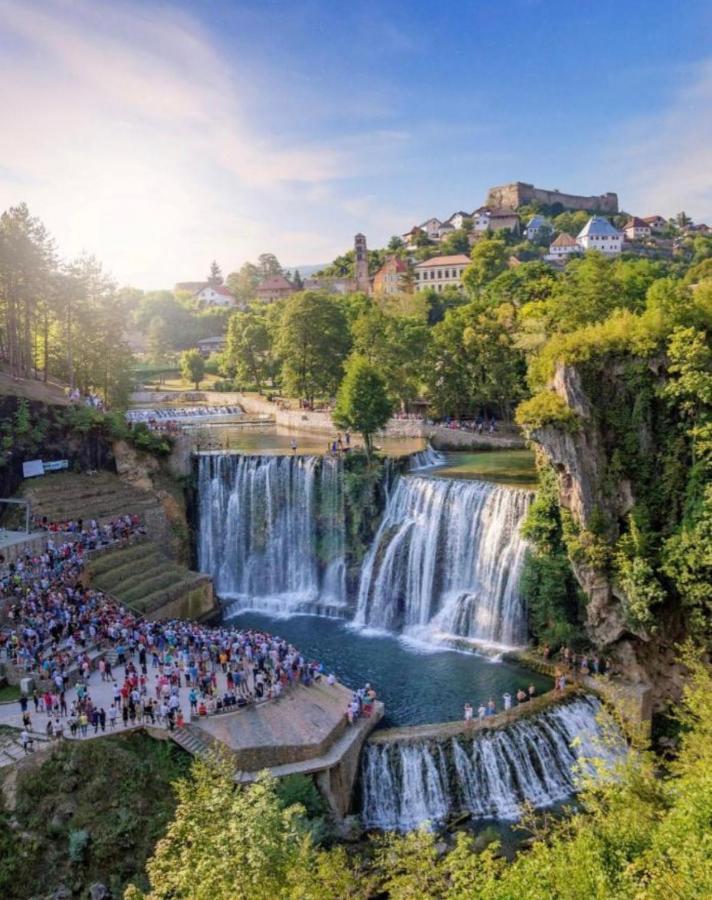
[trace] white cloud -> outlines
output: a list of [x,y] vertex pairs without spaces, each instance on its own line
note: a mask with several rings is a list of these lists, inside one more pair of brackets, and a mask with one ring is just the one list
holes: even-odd
[[4,45],[0,58],[0,113],[7,126],[0,135],[0,204],[3,208],[24,199],[56,236],[61,250],[71,256],[85,248],[96,253],[119,278],[145,287],[169,285],[175,280],[200,277],[214,256],[227,268],[268,248],[303,261],[327,259],[343,245],[333,227],[319,231],[305,223],[309,210],[292,223],[283,219],[304,189],[333,202],[344,193],[333,191],[330,182],[384,166],[409,137],[401,133],[384,131],[331,142],[283,146],[273,137],[255,133],[241,108],[241,80],[250,76],[228,65],[196,22],[175,10],[123,3],[0,0],[0,31]]
[[659,214],[670,216],[683,209],[696,221],[712,221],[712,95],[712,60],[687,69],[687,85],[677,91],[662,112],[639,119],[618,134],[609,151],[607,162],[610,171],[617,173],[618,179],[625,189],[620,198],[624,208],[637,214]]

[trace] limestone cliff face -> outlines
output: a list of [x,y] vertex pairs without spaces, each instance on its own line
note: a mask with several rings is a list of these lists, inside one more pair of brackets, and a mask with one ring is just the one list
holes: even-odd
[[[607,522],[606,543],[618,539],[618,527],[635,503],[632,487],[627,479],[612,480],[606,435],[602,434],[593,410],[597,398],[587,395],[576,367],[562,365],[557,370],[551,386],[578,417],[580,427],[573,432],[551,424],[535,430],[531,436],[556,471],[558,477],[560,506],[570,512],[573,525],[586,535],[590,531],[594,520]],[[588,599],[586,610],[586,627],[591,640],[614,658],[619,669],[633,681],[653,682],[661,655],[667,653],[659,638],[632,628],[626,615],[626,597],[605,566],[597,566],[583,555],[573,554],[571,560],[573,571]]]

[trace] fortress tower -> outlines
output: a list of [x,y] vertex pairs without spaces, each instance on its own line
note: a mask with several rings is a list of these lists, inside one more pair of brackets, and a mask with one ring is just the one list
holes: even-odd
[[370,293],[370,282],[368,268],[367,244],[365,235],[359,233],[355,235],[354,241],[355,259],[354,271],[356,286],[356,290],[366,293]]

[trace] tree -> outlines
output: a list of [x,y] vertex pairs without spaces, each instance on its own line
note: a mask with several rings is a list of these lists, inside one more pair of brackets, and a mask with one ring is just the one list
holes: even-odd
[[259,268],[252,263],[248,262],[242,265],[238,272],[233,272],[228,275],[226,284],[227,288],[237,301],[244,304],[254,299],[256,288],[263,279]]
[[298,289],[296,290],[302,290],[304,287],[304,282],[300,273],[298,269],[295,269],[294,275],[292,281],[293,285]]
[[425,369],[425,377],[434,410],[441,415],[470,416],[482,411],[496,412],[503,419],[510,419],[515,405],[524,395],[525,364],[523,355],[514,342],[514,309],[508,303],[492,309],[476,300],[465,306],[450,310],[442,321],[433,328],[431,350]]
[[214,287],[216,287],[223,284],[223,278],[221,270],[219,266],[215,260],[213,260],[210,266],[210,272],[208,278],[208,284]]
[[180,359],[180,369],[182,377],[186,380],[194,383],[196,391],[199,390],[201,380],[203,379],[205,372],[205,365],[203,357],[197,349],[190,349],[182,353]]
[[150,322],[148,330],[148,354],[150,359],[154,364],[159,365],[165,361],[165,339],[166,323],[164,319],[159,316],[155,316]]
[[373,435],[384,428],[393,412],[393,404],[389,397],[386,382],[380,373],[364,356],[355,353],[347,362],[345,375],[340,387],[332,417],[335,423],[340,427],[360,432],[364,440],[367,455],[370,459],[373,449]]
[[272,339],[267,326],[264,315],[259,315],[255,312],[235,312],[229,322],[225,357],[227,366],[242,385],[250,383],[257,386],[257,390],[261,393],[263,382],[274,377],[274,359],[272,351]]
[[291,296],[284,305],[279,327],[276,349],[282,361],[282,376],[286,390],[293,396],[299,396],[312,405],[316,396],[328,397],[334,394],[341,380],[344,361],[350,348],[350,339],[346,317],[338,301],[324,292],[304,291]]
[[424,315],[403,315],[378,307],[371,307],[360,315],[352,325],[354,350],[374,365],[385,379],[390,397],[404,407],[420,394],[423,365],[427,357],[430,335]]
[[262,279],[277,275],[283,274],[283,270],[276,256],[271,253],[262,253],[258,258],[257,268]]
[[465,287],[472,296],[477,296],[485,286],[506,269],[507,265],[508,254],[506,242],[498,237],[483,237],[473,247],[471,253],[471,263],[463,274],[463,283]]

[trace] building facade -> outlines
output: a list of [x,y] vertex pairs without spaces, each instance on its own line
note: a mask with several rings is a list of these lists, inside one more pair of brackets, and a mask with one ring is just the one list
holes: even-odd
[[613,192],[607,192],[601,195],[593,196],[572,195],[563,193],[558,190],[540,189],[529,183],[515,182],[490,188],[485,202],[486,206],[515,208],[534,202],[538,202],[549,206],[560,205],[563,209],[574,210],[594,210],[604,212],[608,214],[615,214],[619,211],[617,194]]
[[419,291],[431,289],[441,292],[447,287],[462,288],[462,274],[470,263],[470,258],[462,253],[456,255],[436,257],[417,264],[414,268],[415,280],[415,288]]
[[623,231],[626,239],[630,241],[642,240],[651,237],[651,228],[649,224],[643,220],[637,217],[632,217],[624,224]]
[[596,250],[607,255],[617,255],[621,253],[622,245],[622,236],[607,219],[597,216],[592,216],[576,238],[578,245],[584,250]]
[[391,295],[410,291],[406,278],[408,273],[408,263],[404,260],[392,255],[383,265],[374,276],[373,283],[373,293],[377,295]]
[[550,245],[548,258],[553,261],[567,258],[574,254],[580,253],[581,249],[575,238],[567,233],[560,233],[557,237]]
[[285,298],[296,292],[297,288],[282,275],[276,275],[268,278],[259,285],[256,289],[256,294],[258,299],[264,302],[271,302]]
[[223,285],[206,285],[194,293],[194,297],[202,306],[219,307],[229,307],[235,305],[235,299]]

